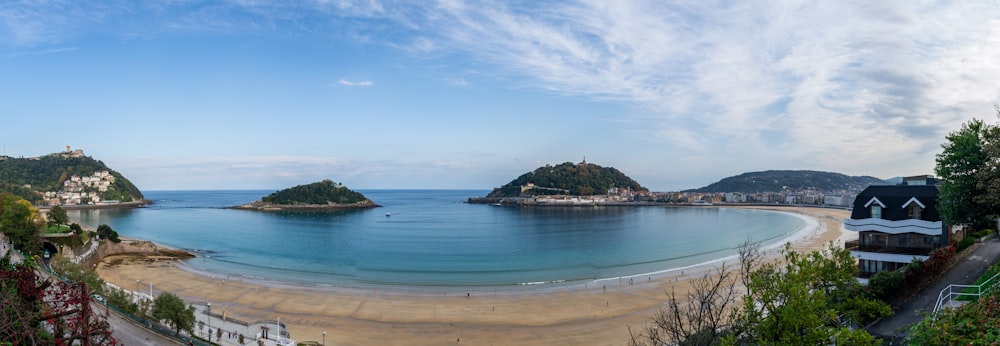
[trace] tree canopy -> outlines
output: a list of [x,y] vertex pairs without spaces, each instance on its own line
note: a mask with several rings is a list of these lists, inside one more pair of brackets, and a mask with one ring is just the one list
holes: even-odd
[[791,251],[789,245],[782,251],[784,258],[783,262],[766,263],[751,273],[748,288],[749,294],[743,297],[743,305],[734,327],[735,334],[732,340],[739,344],[773,344],[796,345],[845,344],[857,345],[878,343],[866,330],[846,328],[845,324],[860,325],[875,318],[892,314],[892,310],[887,304],[867,295],[853,275],[857,270],[855,258],[851,257],[850,251],[830,243],[825,250],[803,254]]
[[610,188],[626,189],[634,191],[647,190],[637,182],[613,167],[604,167],[589,163],[576,164],[567,162],[554,166],[547,165],[522,175],[501,187],[495,189],[486,196],[490,198],[505,197],[516,197],[522,194],[522,186],[526,186],[530,183],[534,184],[536,188],[525,191],[524,194],[531,195],[571,195],[578,196],[607,194]]
[[193,334],[193,330],[195,323],[194,308],[190,306],[186,306],[180,298],[168,292],[163,292],[154,299],[152,311],[153,317],[161,321],[165,321],[178,333],[183,330]]
[[937,155],[935,171],[938,177],[940,191],[938,209],[942,218],[950,225],[967,225],[977,229],[990,228],[992,223],[991,219],[998,215],[997,209],[1000,205],[1000,198],[996,194],[1000,192],[1000,129],[974,118],[957,131],[950,133],[946,138],[946,142],[942,144],[943,152]]
[[[890,307],[862,288],[853,275],[856,271],[856,260],[850,256],[850,252],[829,242],[826,249],[805,254],[791,251],[788,244],[782,252],[783,260],[763,263],[763,254],[757,246],[748,242],[739,248],[740,268],[731,272],[724,266],[694,281],[685,302],[671,291],[669,303],[652,319],[652,323],[638,332],[630,328],[631,346],[669,344],[692,345],[824,345],[863,345],[878,344],[877,340],[863,329],[850,329],[846,325],[862,325],[875,319],[892,313]],[[745,288],[740,305],[739,285]]]
[[15,195],[4,193],[0,193],[0,231],[6,235],[14,249],[20,251],[26,255],[36,255],[41,253],[42,244],[39,232],[41,231],[42,223],[38,218],[37,209],[32,206],[29,202]]
[[321,205],[333,203],[340,204],[348,204],[371,201],[362,194],[351,190],[328,179],[318,182],[304,185],[300,185],[273,193],[262,198],[261,201],[267,204],[280,205]]
[[50,225],[65,225],[69,223],[69,220],[67,212],[65,209],[59,206],[53,206],[48,212],[46,217]]
[[112,229],[109,225],[105,224],[101,224],[97,229],[96,233],[100,238],[109,240],[115,243],[120,243],[121,241],[117,232]]

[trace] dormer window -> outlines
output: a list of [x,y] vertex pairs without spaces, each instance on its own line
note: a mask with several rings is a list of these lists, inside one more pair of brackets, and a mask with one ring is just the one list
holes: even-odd
[[908,208],[908,218],[911,219],[921,219],[922,208],[919,206],[915,204],[911,204]]
[[871,218],[882,219],[882,210],[886,206],[876,197],[874,197],[866,203],[865,206],[870,209]]
[[926,207],[918,200],[914,197],[910,198],[903,206],[907,211],[908,219],[921,219],[922,212]]

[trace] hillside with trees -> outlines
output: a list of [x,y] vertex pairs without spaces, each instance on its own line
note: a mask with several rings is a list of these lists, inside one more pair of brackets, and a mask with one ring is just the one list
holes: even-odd
[[495,189],[485,197],[490,198],[496,198],[538,195],[565,195],[582,196],[607,194],[610,189],[615,188],[622,190],[641,191],[646,189],[637,182],[613,167],[605,167],[585,162],[578,164],[567,162],[555,166],[547,165],[522,175],[503,186]]
[[322,181],[293,187],[275,192],[258,201],[233,208],[240,209],[269,210],[310,209],[334,209],[367,208],[378,207],[375,203],[362,194],[345,187],[341,184],[327,179]]
[[74,176],[81,177],[88,177],[100,172],[107,171],[113,179],[108,179],[109,183],[105,191],[98,191],[98,187],[81,187],[82,192],[97,192],[102,200],[115,200],[121,202],[143,201],[144,197],[140,190],[131,182],[118,172],[111,169],[101,161],[84,155],[80,150],[73,152],[56,153],[34,158],[16,158],[4,156],[0,156],[0,192],[8,192],[36,204],[42,202],[45,192],[56,192],[64,189],[64,183]]
[[746,193],[769,192],[779,192],[787,190],[799,191],[804,190],[832,191],[843,190],[854,190],[859,191],[870,185],[882,185],[889,184],[885,181],[871,176],[849,176],[838,173],[804,170],[768,170],[770,171],[750,172],[725,178],[717,182],[701,188],[691,190],[687,192],[713,193],[724,192],[741,192]]

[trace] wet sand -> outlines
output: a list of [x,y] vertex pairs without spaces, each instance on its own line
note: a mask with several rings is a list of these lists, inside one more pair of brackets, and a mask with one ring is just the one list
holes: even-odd
[[[430,345],[453,344],[494,345],[551,345],[555,344],[626,345],[628,335],[627,326],[641,327],[666,300],[671,289],[682,295],[690,286],[689,279],[699,277],[719,263],[714,263],[657,274],[618,279],[598,280],[569,287],[463,291],[442,289],[438,291],[376,290],[285,284],[199,272],[176,265],[175,261],[114,261],[112,256],[98,266],[98,274],[107,281],[127,289],[140,280],[145,285],[151,281],[156,292],[165,291],[171,292],[190,302],[211,301],[214,310],[245,321],[280,318],[296,341],[320,340],[325,330],[327,344],[344,345]],[[851,234],[842,230],[842,220],[850,215],[848,211],[835,209],[784,207],[761,207],[805,216],[811,220],[810,225],[789,239],[795,251],[806,252],[820,249],[831,241],[840,244]],[[768,256],[775,256],[778,248],[770,248]]]

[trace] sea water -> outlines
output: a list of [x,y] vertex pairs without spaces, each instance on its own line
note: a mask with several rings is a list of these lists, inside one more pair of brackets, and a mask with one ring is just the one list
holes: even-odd
[[805,220],[785,213],[731,208],[642,206],[626,207],[514,207],[464,203],[470,197],[483,196],[489,191],[467,190],[360,190],[383,208],[316,212],[267,212],[225,209],[259,199],[273,191],[149,191],[145,196],[155,204],[136,209],[70,210],[70,217],[92,229],[107,223],[121,235],[148,240],[197,253],[199,257],[188,261],[189,265],[223,275],[235,275],[281,281],[338,286],[505,286],[576,282],[649,273],[701,263],[735,254],[735,248],[748,239],[764,243],[778,242],[805,226]]

